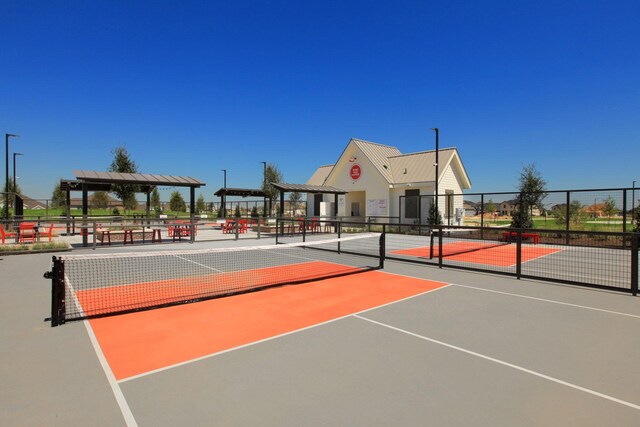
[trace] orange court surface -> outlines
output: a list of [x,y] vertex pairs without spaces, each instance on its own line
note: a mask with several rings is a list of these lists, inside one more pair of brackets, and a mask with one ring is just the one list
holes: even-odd
[[[509,244],[496,244],[481,242],[458,241],[442,244],[443,252],[442,257],[454,261],[462,261],[472,263],[504,267],[508,267],[516,265],[517,261],[517,249],[515,245]],[[548,255],[558,252],[561,249],[536,246],[526,246],[522,245],[522,262],[527,262]],[[430,250],[429,246],[392,251],[394,254],[405,255],[415,257],[426,258],[430,258]],[[433,258],[439,257],[439,249],[437,245],[433,249]]]
[[116,379],[120,380],[197,359],[336,319],[420,294],[442,287],[444,283],[412,278],[376,271],[359,273],[356,278],[351,276],[337,277],[300,285],[286,286],[250,293],[161,309],[90,320],[91,326]]

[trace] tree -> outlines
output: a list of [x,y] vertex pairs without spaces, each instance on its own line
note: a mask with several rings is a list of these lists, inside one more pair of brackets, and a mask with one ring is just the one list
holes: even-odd
[[252,208],[251,213],[251,217],[254,218],[258,218],[259,216],[257,208],[258,207],[254,205]]
[[427,220],[427,224],[432,225],[439,225],[443,223],[442,217],[434,202],[432,202],[429,207]]
[[200,194],[196,202],[196,212],[199,214],[205,211],[206,210],[206,206],[204,198],[205,197],[201,194]]
[[[577,200],[572,200],[569,206],[569,229],[579,229],[586,216],[583,204]],[[555,219],[557,224],[562,225],[566,224],[567,207],[566,204],[561,204],[553,208],[550,213]]]
[[109,198],[106,192],[102,191],[97,191],[93,193],[90,199],[90,204],[92,208],[99,209],[106,209],[109,204]]
[[157,189],[158,188],[154,188],[151,193],[150,201],[151,205],[152,208],[157,215],[160,215],[162,212],[162,208],[159,193]]
[[234,215],[236,218],[240,218],[241,216],[240,208],[239,204],[236,204]]
[[489,199],[488,203],[486,205],[486,212],[490,214],[490,217],[495,218],[494,215],[494,214],[496,211],[496,207],[492,199]]
[[[14,203],[14,198],[12,193],[14,193],[18,195],[22,195],[22,192],[18,184],[17,186],[17,183],[14,190],[14,184],[13,180],[10,176],[8,182],[9,186],[9,190],[10,194],[9,199],[9,207],[13,207]],[[2,189],[3,192],[5,188],[3,185]],[[3,198],[4,200],[4,195]]]
[[283,182],[283,176],[276,166],[272,164],[268,164],[265,170],[265,178],[262,189],[270,203],[270,206],[277,199],[279,191],[271,184],[275,183],[279,183]]
[[169,205],[170,203],[170,210],[174,212],[186,212],[186,205],[184,200],[182,196],[178,191],[174,191],[171,195]]
[[511,227],[518,228],[533,228],[533,219],[532,221],[533,208],[537,207],[538,209],[543,210],[544,208],[543,200],[547,197],[546,188],[546,182],[542,177],[539,171],[536,168],[534,164],[524,166],[520,174],[518,188],[520,195],[517,202],[517,206],[512,215]]
[[606,222],[610,223],[610,218],[614,215],[619,211],[616,206],[615,200],[610,196],[609,196],[604,200],[603,205],[603,210],[602,208],[603,214],[607,217],[608,221]]
[[289,195],[289,200],[292,211],[292,216],[296,216],[297,210],[298,205],[302,198],[301,194],[298,192],[291,192]]
[[640,232],[640,206],[639,206],[634,209],[634,211],[633,215],[635,222],[635,229],[632,231],[636,232]]
[[[128,173],[137,173],[138,169],[136,163],[131,159],[127,149],[123,146],[118,146],[112,153],[114,154],[114,158],[108,170],[111,172]],[[120,184],[112,186],[112,190],[122,202],[125,209],[135,209],[137,206],[137,202],[135,198],[135,194],[138,190],[138,187],[134,185]]]
[[61,190],[60,183],[60,179],[56,184],[53,191],[51,199],[52,208],[62,208],[66,207],[66,193]]

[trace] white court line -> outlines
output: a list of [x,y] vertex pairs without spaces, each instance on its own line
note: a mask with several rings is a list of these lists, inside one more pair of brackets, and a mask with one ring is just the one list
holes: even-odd
[[[126,424],[129,427],[137,427],[137,423],[125,398],[120,387],[115,378],[101,349],[94,332],[88,320],[83,321],[95,352],[111,388],[117,403],[120,409]],[[77,298],[75,290],[69,278],[65,275],[65,279],[68,285],[71,290],[71,294],[75,304],[80,309],[80,313],[84,318],[85,314]]]
[[242,349],[287,336],[329,324],[355,315],[360,314],[405,301],[448,287],[446,284],[444,286],[433,289],[414,295],[360,311],[355,313],[351,313],[340,317],[284,333],[242,345],[182,362],[122,379],[116,382],[121,383],[141,378],[154,374],[159,373],[179,367],[211,358],[231,352]]
[[449,285],[455,286],[477,290],[481,291],[494,293],[527,299],[574,307],[584,309],[612,314],[640,319],[640,315],[637,315],[626,313],[603,309],[587,306],[582,305],[563,302],[559,301],[517,294],[507,292],[488,289],[481,288],[467,285],[463,285],[452,283]]
[[477,357],[489,361],[518,370],[525,373],[562,385],[608,400],[640,411],[640,406],[593,390],[535,371],[498,359],[457,346],[424,336],[399,328],[370,319],[355,314],[353,317],[402,333],[436,344]]
[[125,421],[126,425],[129,427],[137,427],[138,425],[136,421],[125,397],[112,371],[109,366],[107,361],[102,351],[92,328],[88,320],[84,320],[84,323],[94,349],[114,395]]
[[176,258],[189,262],[202,267],[208,269],[221,273],[224,271],[202,264],[186,258],[176,255]]

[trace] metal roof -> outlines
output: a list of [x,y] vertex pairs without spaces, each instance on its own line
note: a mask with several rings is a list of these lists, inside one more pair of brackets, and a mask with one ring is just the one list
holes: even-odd
[[221,188],[213,194],[219,197],[224,195],[225,196],[258,197],[265,197],[266,195],[263,190],[259,189],[252,189],[230,188]]
[[308,180],[306,184],[311,185],[323,185],[332,169],[333,169],[334,165],[325,165],[319,167],[309,180]]
[[107,172],[91,171],[77,170],[73,172],[77,180],[83,182],[90,182],[116,184],[125,184],[173,186],[192,187],[199,187],[207,184],[191,177],[164,175],[129,173]]
[[314,193],[337,194],[345,194],[348,192],[334,187],[316,185],[298,184],[274,183],[272,185],[277,189],[284,192],[295,192]]

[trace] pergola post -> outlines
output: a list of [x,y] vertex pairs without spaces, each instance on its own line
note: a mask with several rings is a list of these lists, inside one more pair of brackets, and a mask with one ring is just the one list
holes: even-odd
[[88,247],[88,230],[87,226],[88,212],[88,191],[86,183],[82,183],[82,228],[81,226],[82,243],[83,247]]

